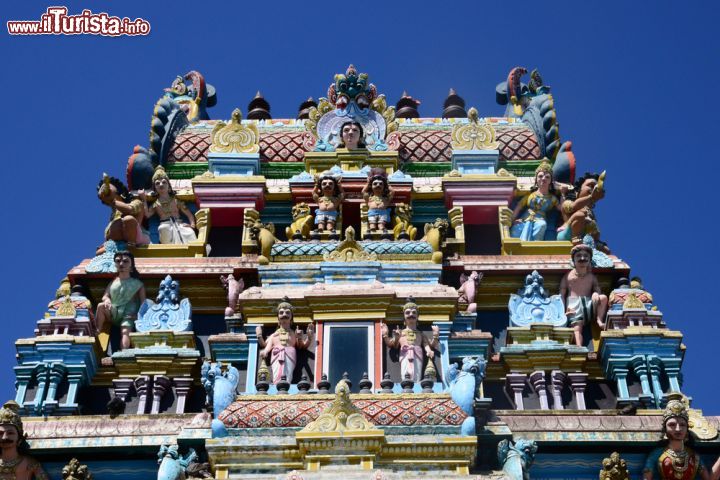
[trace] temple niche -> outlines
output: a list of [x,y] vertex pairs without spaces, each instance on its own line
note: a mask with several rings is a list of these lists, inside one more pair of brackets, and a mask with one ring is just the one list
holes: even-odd
[[[134,147],[127,163],[118,163],[112,172],[127,172],[123,179],[103,174],[95,192],[110,214],[106,230],[93,233],[99,246],[71,268],[27,338],[17,339],[16,398],[3,409],[5,433],[14,439],[3,447],[0,474],[56,478],[378,479],[435,478],[581,478],[717,478],[718,418],[705,416],[684,396],[681,370],[686,349],[677,319],[665,319],[655,298],[603,236],[595,209],[613,183],[605,171],[580,175],[571,142],[560,138],[554,94],[536,70],[513,67],[496,87],[497,112],[479,112],[452,89],[435,111],[406,92],[392,103],[355,65],[334,76],[324,96],[300,91],[297,118],[273,118],[270,100],[258,91],[245,106],[218,105],[216,91],[197,70],[177,77],[153,104],[149,145]],[[209,108],[224,115],[226,119],[210,119]]]

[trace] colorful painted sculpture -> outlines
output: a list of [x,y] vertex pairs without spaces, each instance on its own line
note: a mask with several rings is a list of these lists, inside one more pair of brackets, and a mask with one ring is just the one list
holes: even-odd
[[600,329],[605,327],[604,320],[608,304],[608,297],[601,292],[597,278],[592,272],[591,262],[592,254],[592,248],[584,244],[574,246],[571,252],[571,256],[573,267],[571,271],[564,275],[560,283],[560,295],[565,303],[566,315],[570,325],[574,330],[576,344],[581,347],[583,343],[582,331],[584,326],[587,322],[596,321]]
[[317,203],[318,207],[315,213],[315,219],[314,223],[319,231],[334,231],[340,212],[340,207],[344,198],[344,192],[342,188],[340,176],[336,176],[328,171],[323,173],[316,178],[315,186],[313,192],[313,199]]
[[109,341],[109,330],[112,325],[121,328],[121,349],[130,348],[130,334],[134,328],[135,321],[139,310],[146,298],[145,289],[135,265],[134,256],[128,251],[117,251],[114,256],[114,261],[118,274],[106,289],[101,303],[97,305],[96,317],[98,336],[102,350],[106,352]]
[[[197,240],[195,232],[195,217],[183,202],[176,199],[176,194],[170,184],[170,179],[162,166],[158,166],[152,178],[153,190],[157,198],[149,208],[145,201],[146,195],[144,190],[139,190],[139,196],[143,202],[145,209],[145,214],[147,218],[158,215],[160,222],[158,229],[160,244],[185,244]],[[189,220],[188,224],[181,222],[180,212]]]
[[576,181],[573,190],[568,192],[561,205],[564,223],[558,230],[557,240],[569,240],[575,245],[582,243],[584,235],[589,235],[594,239],[597,249],[605,253],[610,253],[607,245],[600,241],[600,233],[593,209],[596,202],[605,196],[604,184],[605,172],[599,174],[587,173]]
[[475,313],[477,310],[477,304],[475,300],[477,289],[484,274],[474,271],[468,276],[463,273],[460,277],[460,281],[461,285],[458,289],[459,296],[458,300],[467,303],[467,308],[466,312],[471,313]]
[[105,240],[124,241],[129,248],[139,245],[146,245],[150,243],[150,237],[142,228],[144,213],[143,201],[130,194],[126,186],[118,179],[104,174],[97,188],[97,194],[102,203],[111,208],[110,220],[105,230]]
[[137,331],[144,332],[159,330],[169,330],[180,332],[192,330],[191,311],[191,305],[189,299],[185,298],[181,300],[179,294],[179,283],[168,274],[160,284],[156,301],[146,299],[139,309],[135,327]]
[[230,317],[234,316],[238,305],[239,295],[244,288],[244,279],[237,280],[231,273],[226,276],[221,276],[220,278],[221,282],[228,292],[227,300],[228,298],[228,305],[225,309],[225,317]]
[[76,458],[72,458],[68,464],[62,469],[62,476],[63,480],[93,480],[93,476],[86,465],[80,463]]
[[49,476],[45,472],[39,462],[27,455],[29,447],[24,436],[22,420],[19,414],[19,405],[13,401],[7,401],[0,410],[0,480],[48,480]]
[[544,288],[544,280],[538,271],[534,271],[526,277],[524,287],[519,290],[517,294],[511,294],[508,306],[510,313],[510,327],[525,327],[533,323],[548,323],[558,327],[563,327],[568,323],[564,310],[563,300],[560,295],[548,296]]
[[293,220],[290,226],[286,228],[286,236],[288,240],[294,240],[307,239],[312,229],[313,221],[310,208],[304,201],[293,206],[291,211]]
[[538,448],[535,441],[520,438],[513,443],[506,439],[498,443],[498,458],[499,462],[502,466],[503,473],[511,480],[528,480],[531,478],[529,472]]
[[717,480],[720,476],[720,457],[715,463],[710,471],[703,465],[700,456],[688,445],[692,445],[692,438],[689,434],[689,413],[685,404],[682,400],[673,397],[668,403],[663,415],[663,432],[667,439],[667,443],[662,447],[654,450],[648,457],[643,474],[643,480],[691,480],[696,478]]
[[439,330],[437,326],[432,325],[432,340],[428,341],[424,334],[417,329],[418,317],[418,306],[414,301],[413,297],[408,297],[407,301],[403,307],[405,329],[401,330],[397,326],[390,338],[387,325],[383,323],[381,328],[383,341],[390,348],[400,348],[401,379],[406,379],[407,374],[413,382],[418,382],[422,379],[424,355],[431,361],[434,357],[434,350],[438,348],[439,342]]
[[348,121],[341,125],[340,132],[340,136],[341,140],[337,148],[345,148],[349,150],[355,150],[361,148],[365,148],[363,127],[358,121]]
[[447,391],[450,393],[453,400],[468,416],[462,423],[461,430],[462,435],[476,435],[475,425],[476,421],[473,408],[478,389],[485,376],[486,368],[486,360],[481,356],[479,357],[463,357],[462,361],[462,365],[458,370],[458,364],[453,364],[448,372],[447,379],[448,386]]
[[599,480],[630,480],[627,468],[627,462],[621,458],[619,452],[614,452],[607,458],[603,459],[602,464],[602,468],[599,474]]
[[380,168],[372,168],[369,174],[367,182],[362,191],[364,199],[368,207],[368,227],[370,231],[386,231],[387,226],[390,222],[390,208],[392,199],[394,195],[394,191],[389,185],[386,172]]
[[160,465],[158,471],[157,480],[181,480],[186,478],[186,471],[190,464],[198,459],[198,457],[194,449],[190,448],[187,454],[183,456],[179,453],[179,449],[178,445],[162,445],[158,452],[158,462]]
[[223,436],[228,433],[222,422],[218,418],[219,414],[228,407],[235,397],[237,387],[239,383],[239,372],[237,368],[231,365],[224,368],[222,362],[216,362],[205,361],[201,368],[201,382],[206,392],[206,405],[212,406],[213,416],[211,426],[214,437]]
[[303,335],[300,329],[293,331],[293,314],[294,308],[287,298],[277,306],[278,329],[266,339],[262,338],[262,327],[256,327],[259,345],[264,348],[261,354],[261,358],[270,359],[273,383],[277,384],[284,376],[288,382],[292,381],[293,374],[297,360],[297,349],[306,349],[312,345],[315,333],[313,324],[308,325],[306,335]]
[[547,162],[543,162],[535,171],[535,185],[531,188],[531,192],[523,197],[518,203],[513,212],[513,218],[514,224],[511,229],[511,235],[525,241],[540,241],[544,240],[547,227],[547,216],[553,210],[561,211],[560,202],[556,194],[553,182],[552,166]]

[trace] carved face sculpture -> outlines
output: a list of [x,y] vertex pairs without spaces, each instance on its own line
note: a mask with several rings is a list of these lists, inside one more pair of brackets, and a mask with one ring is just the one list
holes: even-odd
[[290,328],[293,317],[293,313],[291,308],[281,307],[278,310],[278,322],[279,326],[288,331]]
[[688,425],[687,421],[683,418],[679,417],[670,417],[665,423],[665,429],[668,440],[684,441],[686,439],[688,432]]
[[121,254],[115,254],[114,261],[118,274],[123,273],[131,273],[133,266],[133,262],[132,258],[128,255],[119,253]]
[[597,185],[597,180],[593,178],[589,178],[583,182],[582,186],[579,193],[578,192],[578,197],[583,197],[590,196]]
[[552,183],[552,173],[545,170],[540,170],[536,175],[535,179],[535,183],[538,189],[542,191],[547,191]]
[[167,178],[162,177],[158,178],[154,181],[154,188],[157,194],[160,195],[164,195],[168,193],[169,191],[169,183]]
[[417,308],[413,307],[409,307],[404,310],[404,322],[406,327],[414,330],[417,328],[418,314]]
[[17,429],[14,425],[10,424],[0,424],[0,447],[4,450],[8,449],[13,450],[17,449],[18,444],[20,439],[19,434]]
[[573,263],[576,269],[582,270],[586,270],[590,268],[591,263],[591,253],[584,249],[580,249],[574,253],[572,257]]
[[347,123],[342,126],[341,137],[342,141],[347,149],[357,149],[360,139],[360,129],[357,124],[351,123]]
[[104,205],[113,205],[114,201],[117,196],[117,189],[113,184],[103,185],[98,192],[98,197]]
[[335,192],[335,182],[332,178],[326,177],[321,180],[320,188],[324,196],[333,196]]
[[383,179],[379,178],[376,178],[372,181],[371,185],[373,193],[373,194],[378,195],[383,195],[385,186],[385,183]]

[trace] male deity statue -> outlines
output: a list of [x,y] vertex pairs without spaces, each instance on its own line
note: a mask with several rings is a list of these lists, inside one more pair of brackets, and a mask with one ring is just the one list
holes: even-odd
[[107,287],[102,298],[102,302],[97,305],[96,318],[98,334],[102,350],[106,352],[109,341],[109,334],[110,324],[121,327],[121,349],[130,348],[130,334],[134,328],[134,324],[141,305],[145,302],[146,296],[145,289],[135,265],[134,256],[128,251],[117,251],[114,256],[114,261],[117,271],[117,276]]
[[432,338],[430,342],[417,327],[418,319],[418,306],[410,296],[403,308],[405,329],[401,330],[398,326],[393,332],[393,336],[389,337],[387,325],[383,323],[381,329],[382,337],[386,345],[390,348],[400,348],[401,375],[404,380],[408,374],[414,382],[420,382],[423,372],[422,368],[424,359],[423,352],[431,362],[434,357],[434,350],[438,348],[439,342],[439,330],[437,326],[432,326]]
[[370,231],[386,231],[386,227],[390,222],[390,208],[394,193],[393,189],[389,185],[386,172],[381,168],[373,168],[368,176],[367,183],[362,191],[364,199],[368,207],[368,227]]
[[364,133],[362,125],[356,121],[348,121],[341,125],[340,132],[341,140],[338,145],[338,148],[346,148],[349,150],[354,150],[366,147],[363,141]]
[[319,231],[327,230],[331,232],[335,230],[335,226],[337,222],[342,202],[344,198],[344,192],[341,185],[341,178],[329,172],[323,172],[316,180],[315,186],[313,190],[313,199],[317,203],[318,207],[315,213],[315,224]]
[[19,411],[19,405],[13,401],[7,401],[0,411],[0,447],[2,451],[0,461],[0,480],[48,480],[49,478],[39,462],[27,455],[29,449],[23,431],[23,426]]
[[586,322],[596,321],[600,328],[604,328],[605,324],[603,320],[607,311],[608,299],[606,295],[602,294],[597,278],[592,272],[591,262],[592,250],[588,245],[580,244],[572,248],[571,253],[573,269],[564,275],[560,283],[560,295],[564,302],[569,324],[573,327],[576,345],[582,346],[583,342],[582,330]]
[[593,209],[596,202],[605,196],[604,184],[605,172],[598,174],[587,173],[575,182],[574,191],[568,193],[566,189],[562,189],[561,204],[561,209],[565,223],[558,229],[557,240],[570,240],[575,245],[582,243],[584,236],[588,235],[592,236],[598,249],[606,253],[610,253],[606,244],[600,241],[600,233]]
[[688,445],[692,445],[692,438],[689,434],[689,413],[684,403],[678,399],[669,400],[663,415],[663,433],[667,440],[663,447],[655,449],[648,457],[643,474],[643,480],[690,480],[698,478],[705,480],[716,480],[720,478],[720,457],[715,463],[710,471],[703,465],[700,456]]
[[146,245],[150,243],[149,235],[142,229],[142,222],[145,214],[143,202],[129,193],[127,187],[118,179],[104,175],[97,188],[97,194],[102,203],[111,208],[110,221],[105,230],[105,240],[125,241],[130,248],[140,245]]
[[264,347],[261,353],[261,358],[270,358],[272,373],[273,377],[272,382],[276,385],[284,375],[287,381],[291,383],[297,360],[297,349],[306,349],[312,345],[315,333],[313,324],[308,324],[306,336],[299,328],[293,331],[293,316],[294,308],[287,297],[277,306],[278,329],[265,340],[262,335],[262,330],[261,326],[255,327],[260,347]]

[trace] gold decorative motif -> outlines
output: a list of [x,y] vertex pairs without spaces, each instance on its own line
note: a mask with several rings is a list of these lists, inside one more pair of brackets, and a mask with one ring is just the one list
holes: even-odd
[[510,177],[511,175],[506,169],[502,168],[500,168],[496,173],[497,176],[500,177]]
[[264,357],[261,358],[261,363],[258,369],[257,375],[257,379],[260,380],[266,380],[266,381],[272,378],[270,370]]
[[74,306],[70,296],[68,294],[65,299],[59,306],[56,311],[56,316],[61,317],[76,317],[76,309]]
[[323,257],[325,261],[340,262],[350,262],[373,261],[377,261],[377,254],[366,252],[358,242],[354,239],[355,232],[353,227],[347,227],[345,234],[345,239],[337,247],[334,251],[324,254]]
[[434,368],[434,363],[430,358],[426,367],[424,374],[424,378],[429,378],[435,380],[437,380],[437,372],[435,366]]
[[455,124],[452,131],[451,138],[451,145],[454,150],[497,150],[500,144],[496,139],[496,131],[491,125],[484,123],[480,123],[477,110],[473,107],[468,112],[469,123],[465,124]]
[[328,432],[359,431],[377,430],[377,428],[365,418],[359,409],[353,405],[350,399],[350,390],[345,380],[340,380],[337,385],[335,391],[335,398],[330,406],[321,413],[317,419],[306,426],[301,432]]
[[285,347],[288,345],[289,337],[289,332],[282,327],[278,327],[278,329],[276,330],[281,346]]
[[68,464],[62,469],[62,478],[65,480],[93,480],[93,475],[89,471],[87,465],[80,464],[80,463],[76,458],[72,458]]
[[602,460],[602,468],[599,474],[599,480],[630,480],[630,478],[627,469],[627,464],[625,460],[621,458],[619,453],[613,452],[609,457]]
[[636,309],[644,309],[645,307],[643,303],[637,297],[634,293],[629,293],[623,305],[623,310]]
[[327,98],[320,98],[317,107],[310,107],[308,114],[308,119],[305,120],[305,126],[308,131],[312,133],[315,138],[317,138],[317,124],[322,116],[336,108],[333,103],[329,102]]
[[373,101],[371,108],[380,114],[386,122],[386,138],[391,132],[397,131],[399,124],[395,117],[396,117],[395,107],[391,106],[388,108],[385,95],[381,95]]
[[253,123],[244,126],[241,122],[242,115],[239,109],[235,109],[232,113],[231,122],[227,124],[221,121],[217,123],[212,132],[212,143],[208,151],[215,153],[255,153],[259,152],[259,132],[257,126]]
[[54,298],[58,299],[64,296],[69,296],[71,293],[71,285],[69,280],[68,277],[64,277],[61,282],[59,287],[56,291],[56,297]]

